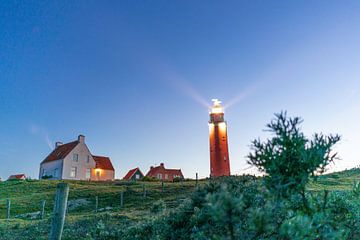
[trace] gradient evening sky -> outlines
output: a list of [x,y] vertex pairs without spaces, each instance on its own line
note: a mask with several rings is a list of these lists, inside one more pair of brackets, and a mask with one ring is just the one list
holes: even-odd
[[209,176],[208,115],[207,104],[211,104],[211,98],[220,98],[227,107],[225,112],[228,128],[231,171],[235,174],[255,171],[247,167],[246,160],[251,140],[258,137],[265,139],[270,135],[263,131],[275,112],[287,110],[290,115],[304,118],[303,129],[307,135],[317,132],[341,134],[343,138],[336,148],[342,160],[331,167],[333,171],[353,167],[360,164],[360,1],[151,1],[0,1],[0,177],[7,178],[9,174],[24,173],[34,178],[38,176],[39,163],[50,153],[55,141],[69,142],[84,134],[88,145],[93,154],[110,156],[116,169],[116,178],[123,177],[127,170],[138,166],[145,172],[153,165],[162,162],[168,167],[182,169],[186,177],[194,177],[197,171],[201,177]]

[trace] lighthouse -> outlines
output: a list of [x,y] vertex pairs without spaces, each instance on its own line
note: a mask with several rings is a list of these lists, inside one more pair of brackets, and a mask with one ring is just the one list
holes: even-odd
[[228,148],[227,129],[227,124],[224,118],[224,111],[220,101],[217,99],[213,99],[213,105],[210,110],[209,132],[210,154],[210,177],[226,176],[230,176],[230,168]]

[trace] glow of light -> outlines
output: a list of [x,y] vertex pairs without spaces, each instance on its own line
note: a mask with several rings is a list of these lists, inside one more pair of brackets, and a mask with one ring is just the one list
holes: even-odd
[[224,105],[224,109],[227,109],[232,106],[235,105],[255,93],[255,91],[264,85],[264,81],[261,81],[259,80],[247,88],[240,92],[233,98]]
[[151,58],[151,68],[150,66],[151,71],[157,75],[161,76],[160,77],[159,79],[165,82],[169,85],[175,90],[189,97],[196,102],[203,106],[207,108],[209,108],[208,102],[205,99],[196,88],[192,85],[190,80],[189,80],[184,77],[170,66],[166,64],[165,63],[164,61],[155,63],[154,62],[153,58]]
[[100,177],[101,173],[102,170],[97,168],[98,169],[95,169],[96,176],[97,175],[99,175]]
[[220,130],[222,131],[226,130],[226,123],[224,122],[220,122],[218,125]]
[[209,131],[210,133],[214,131],[214,124],[213,123],[209,123]]
[[212,99],[213,103],[213,107],[212,105],[210,113],[218,114],[220,113],[224,113],[223,108],[221,105],[221,101],[220,101],[217,99]]

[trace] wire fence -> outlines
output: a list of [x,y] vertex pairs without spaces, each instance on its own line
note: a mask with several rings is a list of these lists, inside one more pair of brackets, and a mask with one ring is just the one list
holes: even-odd
[[[197,186],[197,181],[181,182],[174,183],[166,182],[135,183],[131,182],[121,182],[113,183],[110,187],[100,185],[95,189],[91,188],[87,189],[86,185],[74,188],[70,187],[70,191],[66,208],[66,215],[83,214],[110,211],[122,211],[130,208],[139,209],[150,208],[154,202],[160,199],[164,201],[167,207],[172,208],[180,204]],[[41,197],[29,194],[25,194],[22,196],[12,197],[11,194],[6,198],[0,198],[0,219],[18,219],[39,220],[49,218],[52,216],[56,199],[54,189],[53,194],[42,195]]]

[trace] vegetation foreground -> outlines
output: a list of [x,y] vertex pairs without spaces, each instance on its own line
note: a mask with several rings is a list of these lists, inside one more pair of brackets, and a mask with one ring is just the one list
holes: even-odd
[[[78,206],[71,206],[66,218],[63,239],[360,239],[360,192],[354,184],[360,177],[360,169],[354,169],[322,176],[315,182],[310,182],[307,187],[312,213],[307,215],[301,208],[301,199],[295,197],[289,201],[276,201],[264,186],[263,179],[250,176],[227,177],[213,181],[200,181],[197,189],[194,181],[165,184],[163,192],[160,182],[136,182],[138,183],[118,182],[112,183],[70,182],[70,193],[69,200],[84,199],[89,200]],[[51,215],[57,181],[12,181],[0,183],[0,239],[47,239],[50,231]],[[47,199],[45,219],[32,219],[34,216],[23,214],[39,211],[40,202]],[[5,221],[6,201],[8,197],[12,200],[12,218]],[[99,196],[99,212],[94,212],[95,196]],[[124,191],[124,207],[120,207],[119,194]],[[143,197],[143,183],[147,191],[147,197]]]
[[[248,163],[264,173],[263,178],[248,175],[220,178],[201,181],[198,185],[193,181],[162,184],[158,182],[118,182],[110,183],[70,182],[70,194],[63,239],[181,239],[194,239],[198,240],[215,239],[326,239],[360,239],[360,169],[356,168],[338,173],[323,175],[326,167],[337,159],[337,154],[332,151],[332,147],[340,140],[340,136],[316,134],[310,139],[305,137],[298,126],[303,122],[300,118],[287,118],[286,113],[281,113],[267,126],[273,137],[263,142],[258,139],[252,142],[251,151],[248,156]],[[8,220],[0,220],[0,239],[46,239],[50,230],[51,215],[56,181],[26,181],[24,182],[5,182],[0,184],[0,218],[4,218],[6,197],[12,200],[12,213],[17,218]],[[42,220],[29,219],[39,216],[36,212],[42,199],[47,201],[47,216]],[[123,192],[124,206],[118,197]],[[34,212],[25,216],[23,212]]]

